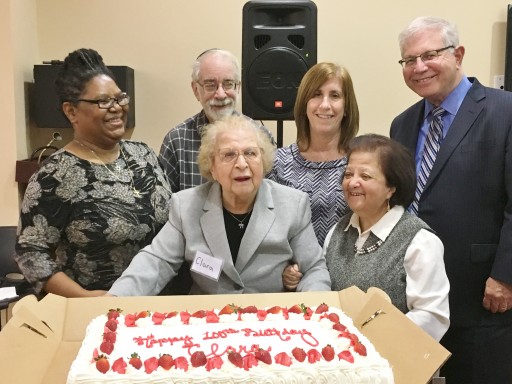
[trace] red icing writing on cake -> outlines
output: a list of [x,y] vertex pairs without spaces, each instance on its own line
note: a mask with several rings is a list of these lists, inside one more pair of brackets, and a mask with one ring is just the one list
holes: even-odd
[[190,348],[195,346],[199,347],[199,344],[194,344],[192,341],[193,338],[189,336],[179,337],[155,338],[152,334],[146,337],[138,336],[133,339],[136,344],[140,346],[144,345],[148,348],[152,348],[155,345],[162,346],[167,343],[173,345],[176,343],[183,342],[183,348]]
[[[250,328],[244,328],[240,330],[230,328],[213,332],[206,332],[203,341],[228,338],[232,334],[239,334],[247,338],[262,337],[276,337],[283,341],[290,341],[292,337],[298,335],[304,342],[312,347],[318,346],[319,342],[310,332],[304,329],[291,329],[285,328],[281,330],[274,328],[270,328],[259,330],[254,330]],[[187,335],[180,337],[155,338],[152,334],[145,337],[138,336],[133,339],[136,344],[148,348],[153,348],[154,344],[161,347],[165,344],[173,345],[182,342],[184,348],[200,347],[201,345],[193,342],[193,337]],[[216,348],[216,344],[212,344],[212,354],[218,355]],[[242,346],[240,348],[246,348]]]
[[274,328],[269,328],[264,330],[254,331],[248,328],[241,330],[245,332],[244,336],[249,337],[271,336],[275,336],[279,337],[283,341],[288,341],[292,338],[288,335],[300,335],[303,341],[312,347],[316,347],[319,343],[317,339],[308,331],[304,329],[300,330],[293,329],[289,329],[285,328],[281,331]]

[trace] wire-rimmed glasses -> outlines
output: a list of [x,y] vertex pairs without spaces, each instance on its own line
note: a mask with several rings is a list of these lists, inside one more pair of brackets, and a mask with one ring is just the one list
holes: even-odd
[[235,150],[231,148],[223,148],[218,150],[218,155],[222,163],[230,163],[236,161],[241,154],[247,162],[255,161],[259,159],[263,150],[257,147],[249,147],[242,150]]
[[211,93],[216,92],[219,87],[220,84],[225,92],[236,90],[239,83],[237,81],[233,80],[225,80],[220,83],[216,81],[208,81],[208,80],[203,83],[196,81],[197,84],[201,86],[204,90],[206,92]]
[[444,51],[455,47],[452,45],[445,47],[439,49],[427,51],[419,55],[406,57],[397,62],[404,68],[410,68],[417,64],[417,59],[420,58],[423,63],[427,63],[439,57],[440,53]]

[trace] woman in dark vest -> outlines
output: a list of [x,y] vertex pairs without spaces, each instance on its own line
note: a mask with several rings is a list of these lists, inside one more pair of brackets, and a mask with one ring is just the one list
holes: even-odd
[[342,183],[345,197],[353,213],[344,216],[327,234],[324,246],[324,251],[332,283],[332,290],[340,290],[355,285],[365,291],[371,287],[381,288],[390,297],[393,304],[435,339],[439,341],[449,327],[449,306],[448,302],[449,284],[445,271],[442,242],[422,220],[406,211],[414,197],[416,182],[414,162],[408,150],[399,143],[380,135],[370,134],[357,137],[349,143],[348,163]]

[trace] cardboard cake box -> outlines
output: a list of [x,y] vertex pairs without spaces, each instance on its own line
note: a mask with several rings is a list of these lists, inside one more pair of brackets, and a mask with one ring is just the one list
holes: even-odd
[[120,308],[127,313],[143,310],[166,312],[177,310],[195,311],[201,309],[221,308],[227,304],[233,303],[240,306],[255,305],[260,308],[276,305],[287,306],[303,303],[308,306],[316,306],[323,302],[331,306],[339,307],[353,319],[356,326],[370,339],[377,349],[390,363],[393,369],[396,384],[426,384],[450,356],[449,352],[405,316],[378,293],[365,293],[354,286],[339,292],[316,292],[230,295],[134,297],[109,297],[68,299],[50,294],[40,301],[33,296],[25,297],[16,304],[12,317],[0,333],[0,368],[1,382],[13,384],[45,384],[66,383],[69,368],[80,348],[86,327],[92,318],[107,312],[109,308]]

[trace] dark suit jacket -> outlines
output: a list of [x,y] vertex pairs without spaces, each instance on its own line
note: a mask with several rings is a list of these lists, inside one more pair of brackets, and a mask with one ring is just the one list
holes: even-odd
[[[450,284],[450,317],[452,326],[473,326],[478,324],[512,322],[512,312],[493,314],[483,308],[482,303],[486,280],[489,276],[512,285],[512,93],[484,87],[475,79],[469,79],[473,84],[465,98],[443,142],[419,203],[419,217],[435,230],[445,245],[445,264]],[[391,126],[390,137],[406,145],[414,154],[424,111],[424,99],[411,107],[395,118]]]

